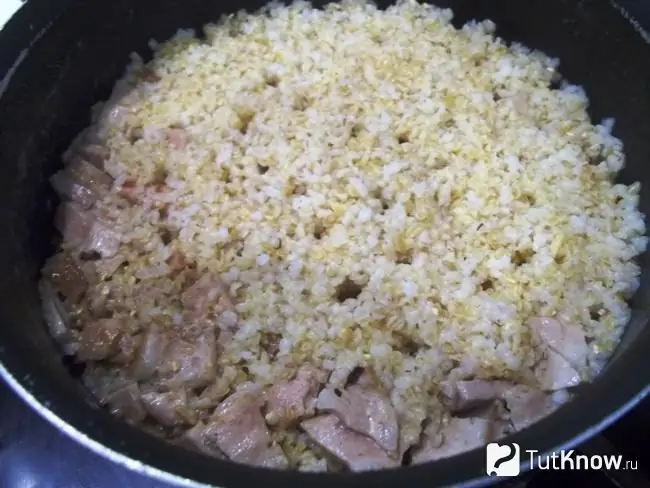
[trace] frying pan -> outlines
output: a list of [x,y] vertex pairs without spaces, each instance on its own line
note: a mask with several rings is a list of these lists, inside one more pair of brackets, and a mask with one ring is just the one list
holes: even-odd
[[[30,406],[67,434],[97,452],[129,468],[163,480],[187,486],[251,487],[260,485],[325,487],[482,486],[494,482],[485,473],[483,448],[425,465],[370,473],[309,474],[266,470],[225,462],[169,445],[116,419],[94,403],[74,376],[79,373],[73,361],[61,359],[41,320],[36,281],[44,259],[52,252],[53,212],[56,202],[46,179],[61,165],[59,157],[76,133],[89,124],[89,106],[107,97],[114,82],[120,77],[132,51],[146,53],[148,39],[166,40],[180,28],[196,28],[230,11],[261,8],[264,0],[245,0],[236,3],[214,0],[29,0],[0,34],[0,86],[0,374]],[[603,0],[440,0],[433,3],[453,9],[457,27],[469,20],[489,18],[496,22],[499,36],[541,50],[561,60],[560,72],[568,81],[585,87],[591,102],[590,113],[594,121],[613,116],[616,121],[614,132],[625,144],[628,164],[619,177],[623,183],[642,182],[640,209],[650,213],[650,48],[643,35],[616,5]],[[650,392],[650,329],[647,325],[650,308],[650,264],[644,254],[640,260],[643,272],[640,288],[633,301],[634,315],[621,343],[602,375],[557,412],[507,440],[520,443],[522,453],[532,448],[542,453],[575,446],[612,423]]]

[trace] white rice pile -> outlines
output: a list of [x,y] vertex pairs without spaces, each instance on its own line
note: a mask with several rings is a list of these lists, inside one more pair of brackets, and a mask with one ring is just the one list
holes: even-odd
[[[579,86],[550,87],[558,62],[541,53],[494,38],[492,22],[472,23],[457,31],[450,23],[452,12],[408,0],[382,11],[368,2],[346,2],[315,10],[305,3],[274,7],[254,15],[239,13],[205,28],[204,39],[184,31],[165,44],[154,44],[155,59],[146,65],[137,54],[109,104],[95,111],[95,129],[112,152],[106,167],[119,188],[125,182],[142,187],[162,172],[167,191],[150,195],[143,205],[126,206],[114,193],[101,203],[102,212],[118,222],[125,237],[120,256],[130,262],[94,292],[99,296],[110,286],[114,312],[145,326],[152,316],[177,321],[179,283],[168,276],[165,262],[176,248],[199,268],[220,272],[235,299],[241,323],[219,359],[224,388],[249,380],[271,385],[305,360],[332,372],[331,383],[341,384],[354,366],[371,366],[392,392],[392,400],[401,417],[403,437],[419,435],[421,419],[440,412],[436,386],[442,378],[495,377],[531,381],[526,369],[536,360],[525,321],[532,316],[561,316],[584,325],[591,350],[591,376],[597,372],[616,344],[630,314],[626,301],[638,287],[639,268],[632,259],[646,249],[645,222],[637,207],[639,187],[612,183],[624,163],[622,143],[611,135],[612,121],[593,126],[587,115],[587,98]],[[187,145],[177,148],[161,135],[171,126],[186,131]],[[264,350],[271,332],[281,336],[277,355]],[[170,244],[159,237],[163,226],[178,234]]]

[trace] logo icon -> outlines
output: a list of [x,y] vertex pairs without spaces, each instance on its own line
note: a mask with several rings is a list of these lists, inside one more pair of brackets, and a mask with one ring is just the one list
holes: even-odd
[[486,473],[490,476],[495,476],[514,477],[520,475],[520,446],[515,443],[506,444],[490,443],[486,447]]

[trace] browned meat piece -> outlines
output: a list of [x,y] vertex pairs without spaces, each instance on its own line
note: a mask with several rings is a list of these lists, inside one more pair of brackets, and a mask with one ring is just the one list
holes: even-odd
[[128,201],[133,204],[138,203],[140,199],[138,195],[138,189],[135,180],[126,179],[121,186],[118,191],[118,195],[124,198]]
[[143,339],[142,335],[123,334],[119,337],[117,348],[118,352],[110,358],[110,362],[121,365],[129,365],[134,359],[142,343]]
[[150,67],[143,70],[141,74],[142,78],[146,81],[150,83],[156,83],[160,81],[161,81],[161,77],[158,75],[154,69]]
[[196,425],[184,433],[182,437],[183,444],[187,444],[205,454],[220,459],[226,459],[224,453],[220,451],[218,447],[211,442],[205,435],[208,426],[200,420]]
[[65,170],[71,177],[75,181],[85,187],[91,189],[101,196],[105,196],[109,191],[113,182],[113,178],[107,173],[101,169],[80,157],[76,157],[66,166]]
[[85,212],[81,206],[76,203],[70,202],[64,202],[58,207],[55,217],[55,226],[63,236],[64,240],[83,251],[99,253],[104,258],[109,258],[115,256],[119,250],[120,242],[120,237],[117,232],[109,228],[106,224],[97,221],[92,214]]
[[230,390],[226,382],[218,382],[209,386],[201,393],[199,397],[195,397],[191,402],[191,407],[195,409],[211,409],[215,407],[226,397]]
[[401,464],[391,457],[371,439],[347,428],[337,415],[328,414],[302,421],[300,425],[307,435],[319,446],[343,462],[350,470],[356,472],[396,467]]
[[100,144],[94,143],[89,142],[79,148],[78,154],[96,167],[103,170],[104,168],[104,163],[110,156],[110,150],[106,147]]
[[48,278],[58,292],[59,292],[67,299],[74,303],[84,294],[88,286],[83,270],[79,267],[77,263],[69,253],[61,252],[50,258],[46,263],[43,269],[43,275]]
[[172,387],[184,386],[188,388],[198,388],[207,385],[215,380],[217,371],[217,359],[216,340],[213,332],[207,330],[194,341],[190,343],[180,339],[172,340],[165,353],[164,362],[158,369],[163,374],[170,377],[165,381],[168,386]]
[[458,412],[470,410],[483,406],[501,397],[504,391],[512,386],[511,384],[503,381],[473,380],[465,380],[463,381],[443,381],[440,386],[443,401],[448,408],[453,412]]
[[188,264],[184,254],[178,250],[173,250],[167,262],[172,271],[181,271],[186,268],[187,264]]
[[58,207],[55,217],[55,226],[62,235],[64,240],[76,247],[81,247],[85,245],[88,236],[93,224],[94,220],[93,216],[83,211],[82,207],[75,203],[69,202],[64,202]]
[[132,373],[134,377],[139,380],[145,380],[152,376],[165,358],[165,351],[169,343],[169,337],[166,335],[161,326],[155,323],[151,323],[148,328],[141,346],[132,366]]
[[101,196],[92,188],[85,187],[66,171],[62,170],[54,174],[49,180],[52,187],[62,200],[69,200],[79,203],[85,209],[90,208]]
[[452,456],[458,453],[478,447],[489,442],[493,439],[493,424],[490,418],[451,418],[447,424],[438,431],[432,426],[424,433],[421,446],[413,453],[412,462],[418,464]]
[[132,383],[115,391],[106,398],[106,403],[112,413],[118,415],[131,423],[136,424],[140,423],[146,417],[146,413],[142,405],[140,398],[140,391],[137,383]]
[[209,307],[214,304],[214,312],[219,313],[226,310],[232,310],[234,306],[228,294],[227,288],[219,277],[211,274],[205,274],[182,293],[181,298],[181,302],[186,309],[191,309],[198,312],[204,312],[208,311]]
[[503,398],[510,413],[510,422],[516,430],[520,430],[534,423],[554,411],[556,407],[549,395],[544,392],[523,386],[516,386],[504,392]]
[[581,377],[578,371],[562,356],[550,349],[545,352],[545,356],[536,367],[534,371],[540,386],[543,390],[554,391],[575,386],[581,383]]
[[287,426],[307,415],[314,414],[313,404],[319,387],[325,380],[322,373],[309,366],[302,366],[294,379],[282,382],[272,387],[268,393],[265,419],[269,425],[276,425]]
[[70,329],[70,319],[64,306],[57,294],[54,288],[48,279],[44,278],[39,281],[38,288],[41,300],[42,310],[44,319],[51,336],[66,354],[72,355],[76,352],[76,348],[74,344],[74,337]]
[[529,325],[534,335],[538,338],[539,342],[554,351],[568,361],[576,370],[580,371],[585,367],[588,350],[583,329],[579,324],[571,324],[561,320],[546,318],[533,318],[529,320]]
[[95,263],[95,267],[97,272],[101,279],[105,279],[112,276],[126,261],[126,258],[123,256],[113,256],[115,257],[100,260]]
[[88,239],[85,246],[87,251],[99,253],[102,258],[109,258],[113,257],[118,253],[120,245],[120,237],[118,233],[104,224],[96,221],[91,228],[88,237]]
[[197,415],[187,405],[187,395],[184,389],[176,390],[162,393],[154,392],[143,393],[141,398],[144,408],[148,414],[161,424],[170,427],[178,425],[195,423],[197,420]]
[[173,147],[177,149],[183,149],[187,145],[188,141],[188,136],[187,132],[183,129],[179,128],[168,128],[165,132],[166,138]]
[[317,410],[335,413],[344,423],[348,427],[375,440],[377,444],[391,453],[396,452],[399,441],[399,427],[396,413],[388,397],[368,379],[369,375],[361,375],[358,383],[350,386],[344,390],[328,388],[322,390],[317,399],[316,406]]
[[227,398],[218,406],[202,434],[202,441],[217,448],[233,461],[245,464],[273,468],[285,468],[289,466],[287,460],[279,446],[272,441],[268,428],[261,413],[262,401],[261,390],[247,384]]
[[124,332],[125,325],[123,320],[115,318],[107,318],[105,319],[100,319],[87,323],[80,336],[79,345],[77,352],[77,359],[84,361],[97,361],[105,359],[119,351],[119,342],[120,338]]
[[554,391],[560,389],[575,386],[581,382],[581,373],[586,365],[588,349],[581,325],[567,323],[561,320],[546,318],[531,318],[528,323],[534,338],[542,352],[544,357],[535,370],[536,375],[542,389]]
[[80,157],[75,157],[65,169],[56,173],[49,179],[52,186],[62,199],[74,201],[78,203],[84,208],[90,208],[97,200],[106,196],[110,190],[113,179],[106,173],[93,164]]

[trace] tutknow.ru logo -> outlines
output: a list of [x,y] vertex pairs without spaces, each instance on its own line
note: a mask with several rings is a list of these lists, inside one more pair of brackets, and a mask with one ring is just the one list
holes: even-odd
[[[540,455],[538,450],[526,450],[525,454],[531,469],[550,470],[616,470],[637,469],[638,465],[637,461],[624,460],[621,455],[592,455],[576,454],[573,450],[561,451],[547,455]],[[495,442],[486,445],[486,473],[490,476],[514,477],[520,475],[521,460],[522,456],[520,446],[515,443],[500,444]]]

